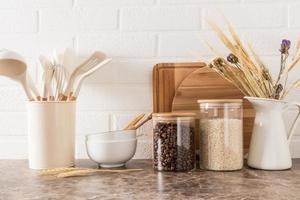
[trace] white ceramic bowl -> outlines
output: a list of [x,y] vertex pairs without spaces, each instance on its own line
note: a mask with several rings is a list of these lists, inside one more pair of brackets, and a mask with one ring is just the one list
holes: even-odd
[[87,135],[86,138],[86,147],[89,158],[100,165],[102,167],[110,168],[115,167],[120,167],[125,165],[127,161],[129,161],[134,155],[136,151],[137,142],[136,135],[136,130],[125,130],[123,131],[117,131],[102,133]]

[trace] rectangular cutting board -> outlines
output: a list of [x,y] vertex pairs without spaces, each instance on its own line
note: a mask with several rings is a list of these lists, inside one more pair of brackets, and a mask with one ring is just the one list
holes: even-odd
[[[202,62],[195,63],[164,63],[155,65],[153,71],[153,112],[162,112],[181,111],[185,112],[190,111],[197,111],[196,99],[217,99],[242,98],[243,94],[233,85],[221,77],[214,71],[209,69],[205,69],[206,64]],[[244,117],[243,121],[244,131],[244,148],[248,150],[254,119],[255,113],[248,101],[244,101]]]
[[199,68],[206,66],[206,64],[202,62],[193,62],[191,63],[160,63],[155,65],[153,69],[153,112],[157,113],[160,112],[172,112],[172,104],[176,89],[184,78],[189,74]]

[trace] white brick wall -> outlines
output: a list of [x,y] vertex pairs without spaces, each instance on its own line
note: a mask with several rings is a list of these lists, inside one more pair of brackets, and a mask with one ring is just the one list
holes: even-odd
[[165,31],[180,30],[178,31],[187,30],[196,30],[200,29],[201,25],[201,8],[193,6],[161,6],[157,7],[134,7],[122,8],[121,11],[120,20],[121,30],[128,31],[154,31],[161,30]]
[[[278,50],[281,38],[288,38],[295,42],[300,32],[300,0],[50,0],[0,0],[0,48],[8,48],[19,52],[26,57],[30,68],[30,73],[37,82],[40,78],[40,70],[36,63],[38,55],[51,53],[52,49],[62,50],[66,47],[72,47],[76,49],[84,56],[97,49],[105,52],[110,56],[114,58],[113,62],[91,77],[83,87],[78,102],[77,127],[77,157],[86,157],[83,140],[85,134],[101,131],[107,131],[121,128],[140,112],[150,112],[152,107],[152,97],[151,78],[153,65],[158,62],[208,60],[212,55],[203,41],[205,40],[225,53],[227,52],[206,24],[205,18],[210,18],[222,25],[222,13],[230,20],[244,40],[252,43],[256,50],[260,53],[274,75],[278,72],[279,63]],[[27,156],[26,140],[26,108],[22,91],[18,85],[7,79],[0,77],[0,158],[23,158]],[[151,123],[147,123],[138,133],[144,135],[140,137],[136,158],[151,158]],[[297,131],[292,143],[292,150],[295,157],[300,157],[300,126]],[[299,100],[300,92],[295,90],[289,99],[294,100]],[[295,112],[292,107],[286,119],[290,121]],[[299,76],[300,67],[291,76],[293,80]]]
[[35,33],[37,32],[38,18],[38,14],[37,10],[30,9],[26,10],[20,9],[21,10],[11,9],[1,9],[0,13],[1,33]]

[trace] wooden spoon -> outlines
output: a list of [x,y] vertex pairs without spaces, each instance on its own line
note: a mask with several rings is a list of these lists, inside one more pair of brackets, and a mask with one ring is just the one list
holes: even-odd
[[[27,73],[27,66],[22,56],[15,52],[7,50],[3,50],[1,51],[0,52],[0,75],[7,77],[13,80],[18,82],[22,85],[25,92],[29,100],[34,100],[32,99],[38,100],[38,98],[39,94],[38,94],[36,89],[32,83],[31,85],[32,81]],[[30,81],[30,83],[28,83],[28,78]]]

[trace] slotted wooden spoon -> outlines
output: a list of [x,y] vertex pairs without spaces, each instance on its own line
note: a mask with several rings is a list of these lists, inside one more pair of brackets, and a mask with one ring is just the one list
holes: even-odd
[[72,96],[74,91],[74,84],[79,75],[80,76],[93,68],[103,61],[106,57],[107,56],[103,53],[99,51],[96,51],[85,61],[76,68],[72,73],[68,82],[67,87],[64,93],[62,100],[66,100]]

